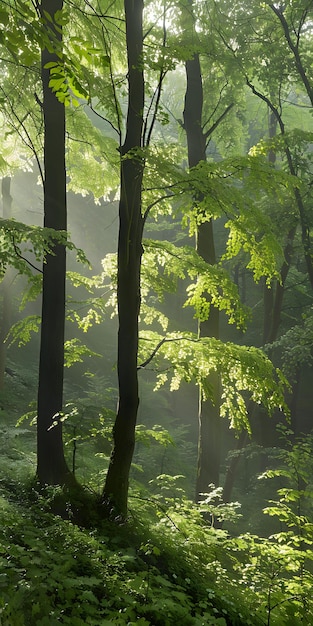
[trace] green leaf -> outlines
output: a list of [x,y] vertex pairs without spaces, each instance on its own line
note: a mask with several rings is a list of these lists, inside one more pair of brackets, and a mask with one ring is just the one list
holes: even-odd
[[7,26],[9,22],[9,14],[5,11],[0,9],[0,23],[4,25],[5,26]]

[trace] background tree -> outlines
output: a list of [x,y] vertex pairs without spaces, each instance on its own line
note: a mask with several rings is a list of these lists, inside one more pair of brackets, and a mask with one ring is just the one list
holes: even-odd
[[[1,287],[2,304],[1,319],[0,344],[0,389],[4,388],[4,379],[6,363],[6,354],[7,350],[6,341],[11,324],[11,281],[13,280],[12,273],[8,268],[2,280]],[[4,219],[8,219],[11,217],[12,197],[10,192],[11,178],[9,176],[2,178],[1,190],[2,188],[2,215]]]
[[[290,173],[295,182],[293,193],[275,205],[267,204],[266,208],[284,248],[284,257],[280,272],[280,278],[271,282],[264,290],[264,331],[263,340],[268,343],[275,341],[289,326],[288,317],[294,314],[289,308],[291,303],[290,293],[296,294],[300,278],[295,275],[303,265],[299,260],[299,233],[301,237],[308,279],[311,283],[310,233],[309,203],[310,193],[309,183],[311,166],[308,148],[310,140],[309,126],[305,124],[304,114],[310,102],[310,86],[307,74],[307,59],[309,45],[308,30],[308,3],[301,2],[296,5],[287,2],[284,6],[264,5],[261,12],[259,5],[249,5],[248,14],[243,3],[237,3],[230,15],[226,2],[223,10],[220,4],[216,11],[215,25],[225,47],[229,52],[229,61],[236,72],[241,72],[253,94],[264,104],[264,117],[268,110],[270,120],[268,138],[259,134],[260,152],[269,154],[270,162]],[[263,416],[261,425],[255,430],[264,435],[263,444],[268,447],[276,439],[274,424],[266,423],[265,429]],[[238,36],[235,45],[232,36],[235,19]],[[234,457],[231,466],[238,462],[238,457]],[[271,351],[272,357],[277,358],[276,354]]]
[[[176,41],[169,37],[172,46],[168,46],[166,28],[159,27],[166,12],[173,18],[172,7],[160,2],[147,5],[146,15],[151,12],[145,38],[146,45],[145,49],[146,103],[142,115],[142,136],[127,153],[129,159],[123,155],[121,166],[122,178],[127,179],[127,161],[137,161],[138,172],[142,167],[144,200],[138,199],[141,206],[138,230],[140,240],[142,225],[149,214],[158,220],[158,213],[178,214],[180,208],[184,214],[185,222],[189,219],[199,227],[199,216],[203,214],[206,223],[210,223],[212,216],[222,222],[229,218],[228,226],[230,230],[225,261],[221,262],[219,267],[211,266],[197,255],[193,257],[186,247],[170,247],[169,242],[161,248],[154,243],[144,242],[145,251],[149,248],[171,268],[170,257],[180,258],[180,267],[174,270],[196,281],[190,286],[188,302],[195,306],[197,314],[204,320],[204,312],[209,304],[224,307],[234,318],[238,300],[221,269],[223,262],[231,268],[231,256],[241,247],[251,255],[257,276],[261,276],[260,265],[268,261],[262,253],[262,247],[268,235],[267,226],[263,211],[254,211],[252,204],[258,204],[270,195],[270,169],[265,169],[261,154],[251,158],[232,158],[226,138],[227,130],[217,134],[208,151],[219,159],[228,151],[228,159],[214,163],[200,159],[186,176],[181,166],[185,151],[185,141],[182,152],[181,135],[176,146],[169,144],[164,130],[167,122],[161,89],[166,66],[174,75],[182,73],[177,64],[177,58],[189,61],[195,49],[182,48],[179,55],[175,49]],[[54,58],[50,67],[50,86],[57,91],[58,98],[79,110],[74,114],[74,108],[68,107],[69,163],[73,165],[70,176],[70,188],[85,192],[97,188],[98,198],[106,186],[98,182],[105,167],[103,163],[112,158],[113,136],[121,137],[126,99],[125,65],[122,61],[121,44],[118,55],[115,48],[121,30],[112,26],[123,24],[123,16],[101,4],[101,11],[95,11],[92,5],[76,2],[71,5],[71,23],[65,11],[58,18],[59,22],[66,23],[66,54],[60,59]],[[193,380],[205,390],[202,399],[211,403],[210,386],[205,378],[205,373],[211,376],[224,360],[222,355],[232,355],[231,376],[223,375],[225,384],[224,393],[228,397],[229,406],[227,411],[223,403],[223,411],[231,414],[233,383],[236,390],[235,397],[241,403],[239,391],[239,376],[236,382],[234,364],[239,356],[242,361],[242,373],[247,365],[249,350],[245,356],[233,347],[228,351],[222,344],[207,337],[196,337],[174,332],[162,337],[143,331],[140,346],[141,356],[138,367],[147,362],[159,345],[158,354],[176,373],[171,382],[173,389],[184,376],[189,381]],[[90,169],[89,182],[85,167],[83,178],[75,180],[73,175],[76,159],[79,171],[83,172],[82,161],[88,158]],[[199,22],[203,30],[202,50],[208,30],[204,16],[207,6],[199,10]],[[157,308],[144,304],[155,324],[157,319],[165,321]],[[225,53],[225,58],[219,58],[218,63],[221,67],[223,63],[238,67],[237,59]],[[225,88],[214,66],[212,73],[218,84],[217,93],[225,95]],[[83,112],[84,107],[90,119],[96,119],[101,132],[97,134]],[[223,115],[229,106],[229,102],[218,110],[228,128],[231,123]],[[162,271],[153,277],[154,282],[162,284],[166,271]],[[209,131],[215,128],[219,118],[216,110],[210,118],[212,124]],[[156,129],[157,141],[147,150],[152,130]],[[103,94],[99,97],[101,84],[105,94],[108,87],[112,96],[107,101]],[[215,40],[209,53],[217,60]],[[105,310],[103,299],[98,298],[99,312]],[[199,296],[200,283],[207,279],[206,287]],[[138,401],[138,386],[133,403],[135,414]],[[230,119],[238,122],[238,116],[233,109]],[[138,245],[137,260],[141,265],[141,249]],[[245,418],[244,411],[240,412],[235,409],[233,414]],[[257,187],[255,182],[263,176],[263,185]],[[244,380],[244,389],[251,389],[251,377],[248,386]],[[223,78],[231,72],[231,67],[226,68]],[[240,252],[247,265],[252,265],[244,255]],[[260,365],[260,354],[251,352],[258,360]],[[150,351],[144,348],[144,341],[149,347],[154,346]],[[76,98],[85,98],[87,103],[79,102]],[[161,19],[156,19],[152,11],[156,11]],[[120,151],[127,144],[120,141]],[[171,318],[171,331],[176,326]],[[153,107],[153,103],[161,102],[161,106]],[[210,95],[206,93],[206,102],[210,101]],[[194,351],[186,347],[195,344]],[[109,193],[116,193],[112,185]],[[138,306],[133,309],[138,317]],[[202,127],[202,136],[208,132]],[[197,369],[195,355],[200,363]],[[94,173],[97,178],[97,186],[94,182]],[[129,450],[133,445],[131,435]],[[83,141],[90,134],[88,142]],[[142,306],[142,320],[145,314]],[[99,319],[95,311],[94,319]],[[170,346],[175,347],[171,353]]]
[[[212,389],[212,399],[203,400],[201,387],[199,391],[199,413],[198,466],[196,488],[196,501],[200,500],[200,494],[206,492],[210,483],[218,485],[219,481],[221,454],[220,388],[219,375],[214,371],[208,380],[208,384]],[[186,132],[188,152],[188,164],[191,169],[206,159],[206,144],[210,132],[204,132],[202,119],[203,109],[203,91],[199,51],[195,51],[192,58],[185,62],[187,84],[186,88],[184,114],[184,128]],[[202,222],[200,217],[196,235],[196,248],[199,255],[209,264],[215,265],[216,258],[212,218]],[[211,304],[208,319],[199,322],[199,336],[219,338],[219,310]],[[183,20],[183,27],[196,48],[196,38],[195,19],[193,13],[193,4],[192,0],[183,9],[185,16]],[[204,198],[195,198],[195,203],[200,200]]]

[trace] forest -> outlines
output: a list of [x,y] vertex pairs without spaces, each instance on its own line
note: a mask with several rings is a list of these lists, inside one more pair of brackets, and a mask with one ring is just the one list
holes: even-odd
[[0,619],[0,626],[106,626],[313,626],[313,362],[313,184],[313,0],[2,0],[0,7],[0,207]]

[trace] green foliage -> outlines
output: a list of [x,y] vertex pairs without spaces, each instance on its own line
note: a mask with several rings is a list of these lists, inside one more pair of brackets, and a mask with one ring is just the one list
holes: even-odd
[[101,355],[95,352],[82,343],[79,339],[75,338],[76,339],[67,340],[64,345],[64,349],[65,367],[71,367],[74,363],[78,363],[83,362],[86,357],[90,358],[93,357],[101,357]]
[[[187,288],[188,297],[185,306],[193,306],[195,310],[195,316],[202,321],[208,319],[210,307],[210,303],[220,310],[225,310],[230,323],[235,323],[239,327],[244,327],[248,314],[248,309],[241,304],[237,288],[224,268],[218,265],[213,266],[205,262],[191,246],[177,246],[170,242],[164,241],[144,240],[145,253],[143,259],[143,284],[148,285],[150,290],[156,291],[159,301],[164,295],[164,291],[173,292],[177,287],[177,280],[189,277],[197,282],[190,284]],[[206,296],[210,295],[210,302]],[[147,295],[144,288],[144,295]]]
[[[31,623],[35,626],[49,623],[82,624],[116,623],[123,626],[132,622],[158,626],[180,623],[198,626],[203,624],[235,626],[298,626],[311,624],[313,607],[311,599],[312,575],[310,569],[312,554],[312,501],[311,488],[312,438],[304,438],[293,445],[288,445],[279,455],[282,467],[267,473],[275,481],[285,481],[279,488],[279,499],[271,503],[267,513],[278,519],[281,529],[268,539],[246,534],[237,537],[220,528],[220,523],[236,521],[238,503],[224,504],[221,499],[221,488],[212,487],[198,506],[187,499],[183,487],[184,478],[180,475],[158,475],[148,489],[133,485],[130,496],[130,519],[122,525],[104,521],[104,512],[98,497],[87,492],[74,494],[53,488],[41,494],[28,484],[6,477],[5,465],[0,487],[0,555],[1,565],[0,588],[0,607],[2,622],[24,626]],[[78,428],[82,424],[81,416],[73,407],[67,407],[71,413],[65,423],[68,435],[76,419]],[[172,445],[167,435],[155,428],[152,435],[161,433],[159,444]],[[7,460],[8,442],[15,436],[11,430],[2,453]],[[85,403],[86,417],[92,410],[92,395]],[[29,436],[24,428],[21,437]],[[152,441],[149,450],[151,456],[153,448]],[[50,514],[51,507],[58,516]]]
[[218,523],[226,521],[229,522],[233,522],[237,520],[240,515],[238,511],[242,505],[238,502],[233,502],[225,503],[223,500],[223,489],[220,487],[216,487],[212,483],[209,487],[210,491],[209,493],[201,494],[201,500],[199,504],[199,512],[207,519],[211,519],[212,526],[214,526],[216,521]]
[[313,606],[309,590],[312,586],[313,535],[312,516],[312,434],[295,440],[292,431],[282,429],[286,449],[277,449],[276,454],[279,465],[277,469],[270,469],[259,477],[270,479],[283,485],[277,488],[278,499],[270,501],[264,512],[278,521],[280,530],[270,536],[268,540],[246,535],[238,539],[238,549],[248,550],[251,561],[242,570],[242,579],[240,584],[247,585],[260,595],[260,590],[267,590],[266,608],[268,624],[290,625],[310,624],[313,617]]
[[[166,314],[166,293],[175,293],[180,281],[188,281],[186,305],[192,306],[200,322],[208,318],[211,304],[225,312],[229,321],[244,329],[249,315],[225,269],[233,259],[243,259],[256,280],[279,281],[286,233],[299,218],[294,200],[295,190],[303,195],[308,228],[312,225],[310,212],[312,154],[308,112],[300,125],[297,110],[307,105],[299,64],[270,2],[220,2],[194,3],[196,32],[190,35],[190,6],[181,16],[181,3],[145,2],[145,55],[143,60],[146,79],[145,139],[154,116],[160,72],[169,72],[163,102],[155,113],[156,142],[135,155],[146,160],[142,207],[144,219],[158,228],[164,219],[176,242],[144,241],[139,368],[157,370],[156,389],[168,381],[171,391],[190,381],[200,386],[204,398],[214,398],[207,379],[212,371],[220,374],[222,387],[222,411],[234,428],[250,428],[247,410],[248,397],[271,412],[284,404],[284,378],[260,349],[216,341],[175,329]],[[278,488],[265,511],[279,529],[267,539],[246,533],[237,538],[219,527],[236,520],[238,504],[221,502],[221,489],[212,487],[198,506],[190,501],[183,490],[184,473],[176,455],[183,448],[190,472],[192,442],[187,428],[168,419],[168,405],[150,392],[145,412],[152,423],[138,425],[134,474],[150,485],[133,481],[129,519],[122,525],[103,522],[105,512],[98,496],[52,490],[41,495],[24,483],[4,478],[6,471],[18,478],[27,470],[35,472],[35,442],[31,428],[16,429],[5,419],[19,416],[33,381],[18,370],[1,396],[0,566],[0,621],[9,626],[105,624],[248,626],[296,626],[312,624],[312,438],[297,440],[277,454],[280,466],[266,472]],[[39,67],[40,50],[45,46],[58,54],[59,61],[48,65],[51,88],[67,107],[67,157],[68,189],[83,195],[92,193],[96,201],[117,197],[120,155],[117,149],[124,137],[127,78],[122,2],[91,4],[78,0],[53,16],[47,13],[40,19],[35,3],[6,1],[0,9],[0,40],[3,81],[0,91],[2,140],[0,174],[9,175],[16,167],[31,168],[29,153],[41,161],[42,149]],[[78,478],[100,492],[110,451],[117,393],[108,377],[80,385],[62,413],[66,449]],[[183,86],[179,64],[199,53],[206,56],[204,67],[204,131],[211,128],[231,103],[232,111],[207,144],[208,162],[185,172],[186,148],[182,133]],[[42,280],[32,272],[58,242],[73,250],[66,234],[26,226],[20,222],[1,220],[1,276],[9,264],[28,277],[31,285],[21,304],[37,297]],[[85,278],[73,272],[68,276],[74,286],[88,291],[88,298],[78,304],[72,297],[68,317],[76,320],[83,331],[102,321],[108,307],[116,311],[116,258],[112,255],[106,257],[101,277]],[[226,250],[218,251],[220,260],[214,268],[204,263],[190,246],[181,245],[174,227],[180,218],[192,237],[198,226],[213,218],[225,224]],[[282,357],[286,374],[311,362],[312,323],[310,314],[272,346]],[[287,1],[279,9],[306,70],[310,65],[312,48],[306,0]],[[242,85],[250,75],[278,111],[287,127],[282,134],[267,141],[266,103],[261,102],[262,121]],[[14,325],[10,336],[22,346],[38,328],[39,318],[34,315]],[[74,338],[65,344],[69,364],[97,354]],[[285,147],[290,148],[297,177],[286,174]],[[52,24],[64,33],[63,50],[48,29]],[[276,152],[276,169],[268,161],[268,152]],[[175,93],[174,69],[181,89]],[[157,321],[164,334],[154,333]]]
[[50,69],[50,75],[49,86],[60,102],[67,106],[71,104],[75,106],[79,106],[79,100],[76,98],[81,98],[88,99],[88,93],[84,87],[80,83],[76,76],[70,67],[69,67],[64,63],[50,62],[45,65],[45,69]]
[[[32,515],[27,510],[22,485],[14,485],[10,500],[6,500],[7,488],[2,482],[1,489],[0,516],[7,519],[2,528],[0,539],[1,577],[0,585],[5,595],[0,592],[2,620],[22,625],[32,623],[37,626],[58,623],[61,618],[64,624],[95,624],[99,623],[171,625],[179,621],[187,625],[214,624],[226,624],[225,616],[232,611],[235,617],[236,608],[229,605],[223,610],[217,587],[208,594],[204,581],[197,575],[198,582],[191,580],[193,566],[192,559],[185,563],[186,547],[181,555],[174,547],[173,539],[161,520],[159,530],[163,527],[168,545],[158,546],[160,540],[159,531],[153,532],[150,540],[144,538],[144,531],[133,524],[128,528],[121,528],[118,536],[114,527],[107,523],[96,532],[88,532],[46,512],[48,501],[33,490],[29,493],[32,503]],[[57,493],[51,493],[53,500],[57,502]],[[234,624],[244,624],[240,617]],[[68,512],[72,507],[68,501]]]
[[277,341],[272,344],[272,348],[281,352],[282,368],[289,380],[294,380],[297,372],[303,366],[310,367],[312,360],[313,319],[312,311],[310,310],[306,313],[305,313],[300,323],[292,327],[283,334]]
[[173,438],[171,437],[170,433],[161,426],[156,424],[150,429],[146,428],[143,424],[138,424],[136,427],[136,441],[143,444],[148,447],[150,447],[151,442],[154,441],[158,443],[163,447],[167,447],[174,444]]
[[231,427],[238,429],[245,428],[250,431],[245,395],[247,391],[252,400],[258,404],[263,404],[270,413],[277,407],[288,411],[284,399],[284,386],[286,382],[281,372],[274,367],[272,363],[261,350],[254,347],[241,346],[207,337],[199,338],[194,333],[169,333],[162,339],[157,333],[146,332],[141,335],[144,340],[140,345],[145,358],[148,353],[149,345],[160,346],[153,360],[161,368],[157,376],[156,390],[169,381],[171,391],[178,390],[183,380],[189,382],[193,380],[200,386],[204,399],[209,398],[215,401],[207,381],[209,373],[216,370],[220,375],[222,390],[221,417],[229,417]]
[[16,342],[19,347],[25,345],[29,342],[31,338],[33,333],[38,333],[40,326],[41,320],[40,316],[36,315],[32,315],[26,317],[12,325],[10,329],[8,340],[9,340],[9,346]]
[[109,196],[110,192],[118,187],[119,158],[117,150],[117,142],[94,125],[82,106],[74,110],[68,109],[66,113],[66,120],[68,135],[67,150],[67,165],[69,172],[68,190],[85,197],[89,194],[93,194],[95,201],[99,203],[100,198]]
[[[20,273],[26,275],[31,282],[33,282],[33,273],[34,269],[40,272],[41,268],[36,267],[28,258],[28,254],[32,255],[37,263],[43,262],[47,254],[54,254],[54,246],[60,244],[66,246],[68,250],[75,250],[79,262],[89,265],[88,259],[83,251],[75,246],[68,238],[67,232],[59,231],[50,228],[27,225],[12,219],[1,219],[0,224],[1,249],[0,258],[0,276],[3,277],[5,271],[8,266],[12,266]],[[35,277],[35,288],[38,289],[38,281]]]

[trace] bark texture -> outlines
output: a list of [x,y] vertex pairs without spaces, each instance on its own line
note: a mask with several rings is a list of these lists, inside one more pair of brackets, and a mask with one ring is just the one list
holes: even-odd
[[[43,268],[43,287],[38,399],[37,436],[37,476],[41,484],[65,484],[71,481],[71,474],[65,461],[62,438],[62,425],[60,419],[63,400],[64,344],[65,308],[66,252],[64,244],[56,243],[53,246],[53,254],[47,255]],[[51,49],[43,49],[41,57],[42,84],[43,88],[44,146],[44,226],[59,231],[66,231],[67,225],[65,150],[65,114],[64,105],[58,101],[56,96],[49,87],[49,70],[44,67],[49,62],[59,62],[60,58],[55,51],[61,49],[62,36],[59,26],[57,30],[51,22],[45,18],[46,11],[53,19],[55,12],[62,9],[63,0],[42,0],[40,9],[45,29],[51,43]]]
[[128,64],[128,85],[129,89],[126,134],[125,141],[121,149],[121,164],[120,169],[121,187],[119,209],[118,270],[117,290],[119,327],[118,334],[118,369],[119,403],[113,433],[114,442],[103,494],[105,499],[122,517],[127,514],[129,475],[135,442],[135,429],[139,402],[137,366],[138,344],[138,321],[140,306],[140,279],[142,248],[143,220],[141,202],[144,160],[140,152],[142,143],[144,96],[144,81],[142,51],[143,40],[142,25],[143,0],[124,0]]

